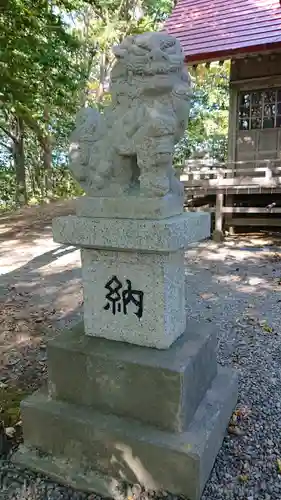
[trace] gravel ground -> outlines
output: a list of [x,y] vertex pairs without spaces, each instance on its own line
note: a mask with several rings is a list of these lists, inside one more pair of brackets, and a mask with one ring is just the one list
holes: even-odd
[[[280,337],[281,333],[280,320],[281,288],[281,244],[268,238],[239,236],[228,240],[220,245],[209,242],[190,249],[187,253],[186,266],[187,292],[187,311],[189,316],[197,320],[206,319],[217,326],[218,336],[218,360],[221,364],[234,367],[239,373],[240,383],[238,404],[213,470],[201,500],[281,500],[281,387],[280,372],[281,350]],[[60,499],[91,500],[96,499],[97,495],[89,495],[60,486],[39,475],[17,469],[7,460],[0,462],[0,498],[4,500],[18,499],[39,500],[56,500]],[[124,498],[146,496],[145,494],[140,495],[137,488],[124,494]],[[53,287],[59,286],[54,282]]]
[[279,245],[269,246],[267,240],[237,238],[237,240],[230,240],[220,247],[214,244],[202,245],[200,251],[190,251],[191,260],[187,259],[187,279],[197,293],[188,295],[187,307],[189,315],[196,319],[204,317],[218,326],[218,360],[220,364],[234,367],[239,373],[239,400],[230,431],[226,437],[207,485],[202,500],[232,500],[236,499],[255,500],[281,500],[281,494],[281,412],[281,374],[280,370],[281,354],[281,336],[280,315],[281,293],[281,249]]

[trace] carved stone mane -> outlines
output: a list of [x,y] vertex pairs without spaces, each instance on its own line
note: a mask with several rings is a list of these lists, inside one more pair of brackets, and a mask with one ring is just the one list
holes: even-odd
[[131,193],[148,197],[161,197],[171,192],[180,194],[181,190],[180,184],[175,177],[172,162],[174,147],[184,133],[188,117],[190,104],[190,78],[184,66],[184,58],[178,39],[164,33],[145,33],[140,35],[127,37],[119,46],[113,48],[116,61],[111,73],[111,81],[110,86],[112,101],[103,114],[92,108],[86,108],[79,111],[76,121],[76,127],[70,138],[70,170],[89,196],[120,196]]

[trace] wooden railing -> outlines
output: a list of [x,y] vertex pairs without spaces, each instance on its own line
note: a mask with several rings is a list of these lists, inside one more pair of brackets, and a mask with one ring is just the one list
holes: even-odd
[[[225,164],[214,162],[210,160],[188,160],[181,168],[180,178],[185,187],[187,204],[191,203],[192,199],[202,196],[212,195],[216,195],[216,203],[215,207],[200,207],[199,210],[215,212],[215,233],[222,234],[223,220],[223,214],[254,214],[281,213],[281,208],[273,206],[271,207],[237,207],[233,202],[234,197],[232,195],[245,194],[281,193],[281,160],[255,160],[249,161],[229,162]],[[246,218],[233,220],[233,224],[247,225]],[[251,219],[251,224],[258,225],[263,225],[261,220],[255,220]],[[227,197],[228,201],[227,206],[224,205],[225,195],[231,195]],[[281,225],[281,218],[280,222],[275,220],[272,225]],[[189,207],[192,211],[197,209]]]

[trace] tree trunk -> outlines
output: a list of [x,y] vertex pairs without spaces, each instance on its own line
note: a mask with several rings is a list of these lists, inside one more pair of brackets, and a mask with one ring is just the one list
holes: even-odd
[[24,125],[22,117],[17,117],[15,123],[15,136],[13,142],[13,155],[14,165],[16,177],[16,202],[21,205],[27,204],[26,174],[25,167],[24,142]]
[[45,191],[47,196],[49,196],[51,187],[51,179],[52,157],[52,148],[49,135],[45,139],[43,146],[43,159],[44,179]]
[[96,101],[98,104],[102,102],[103,97],[104,93],[104,86],[106,75],[106,55],[104,51],[101,55],[100,60],[100,68],[99,83],[98,88],[96,94]]
[[[45,194],[47,197],[50,195],[51,187],[51,180],[52,158],[52,148],[51,139],[50,135],[46,135],[42,144],[42,157],[43,161],[44,179]],[[49,112],[47,108],[48,107],[45,107],[44,112],[44,120],[46,124],[46,129],[47,131],[49,120]]]
[[[82,49],[82,68],[81,68],[84,72],[84,77],[80,92],[80,99],[79,97],[80,108],[87,107],[89,98],[88,91],[88,83],[89,83],[93,67],[94,59],[96,55],[97,51],[96,41],[93,41],[91,37],[91,27],[96,17],[92,8],[89,4],[84,9],[82,14],[83,18],[83,27],[82,34],[83,38]],[[79,65],[81,62],[79,59]]]

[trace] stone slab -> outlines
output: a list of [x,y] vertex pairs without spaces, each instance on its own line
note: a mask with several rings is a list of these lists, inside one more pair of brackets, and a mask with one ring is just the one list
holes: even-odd
[[27,450],[36,450],[37,455],[30,459],[30,453],[22,448],[13,459],[21,464],[54,476],[58,480],[79,488],[86,486],[86,490],[104,494],[107,483],[109,491],[113,480],[114,485],[125,482],[138,483],[150,490],[163,490],[185,496],[191,500],[199,500],[221,444],[232,411],[236,403],[237,393],[237,379],[233,372],[226,369],[221,369],[198,409],[187,431],[183,433],[169,433],[146,426],[135,421],[101,413],[88,408],[52,400],[43,393],[36,393],[22,403],[23,432]]
[[85,331],[86,335],[103,337],[112,340],[127,342],[139,345],[167,349],[184,331],[186,325],[184,251],[160,253],[122,252],[87,249],[82,249],[81,255],[82,265],[82,277],[84,292],[84,315]]
[[188,322],[185,334],[167,351],[141,347],[99,338],[91,338],[84,335],[83,323],[65,331],[48,343],[48,368],[50,393],[53,399],[89,406],[105,412],[136,419],[151,425],[174,432],[180,432],[186,429],[217,372],[216,355],[216,337],[215,330],[209,323]]
[[210,236],[210,214],[201,212],[187,212],[180,215],[160,220],[143,220],[96,218],[80,217],[73,215],[53,219],[53,233],[54,241],[60,243],[89,248],[121,250],[138,250],[146,252],[168,252],[186,248],[189,244],[203,240]]
[[81,197],[76,200],[76,215],[85,217],[104,218],[139,219],[162,219],[173,216],[183,214],[183,197],[169,194],[163,197],[148,198],[143,196],[132,196],[134,195],[119,197]]
[[89,468],[86,472],[81,465],[72,459],[66,459],[61,457],[57,457],[51,454],[42,452],[29,446],[21,445],[11,460],[18,465],[46,475],[61,484],[83,491],[90,493],[93,491],[106,498],[115,498],[120,500],[120,489],[124,487],[115,479],[93,470]]

